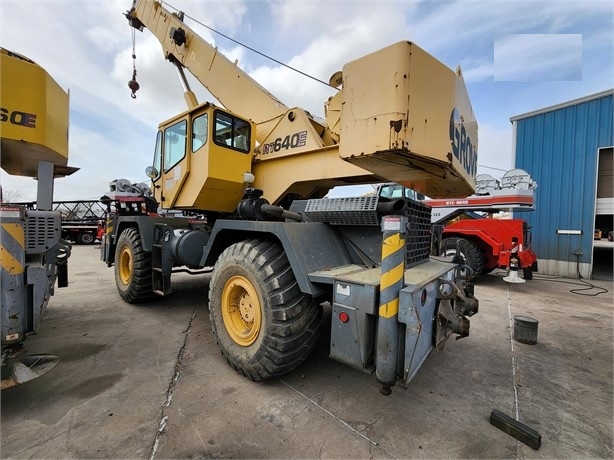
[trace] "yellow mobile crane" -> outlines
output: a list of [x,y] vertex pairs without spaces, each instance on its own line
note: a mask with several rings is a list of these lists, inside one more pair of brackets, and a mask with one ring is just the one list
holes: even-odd
[[38,178],[36,209],[25,206],[3,203],[0,198],[0,229],[1,301],[2,390],[41,376],[60,362],[58,357],[47,355],[25,356],[24,342],[29,334],[35,333],[39,328],[45,308],[53,294],[56,279],[60,288],[68,285],[67,260],[70,255],[71,245],[61,239],[61,212],[52,211],[53,189],[54,178],[69,175],[79,169],[68,166],[68,94],[50,76],[44,69],[31,60],[19,54],[0,48],[0,135],[1,147],[0,166],[9,174]]
[[[147,168],[154,192],[143,184],[133,185],[124,180],[114,181],[107,197],[110,218],[102,250],[102,259],[115,267],[116,284],[122,299],[132,303],[171,293],[171,275],[175,270],[194,271],[214,266],[209,293],[209,313],[222,353],[237,371],[254,380],[275,378],[294,369],[308,356],[318,336],[322,319],[322,302],[329,301],[332,307],[331,357],[366,372],[374,372],[385,395],[400,377],[407,386],[432,349],[441,349],[449,335],[468,336],[470,316],[477,312],[478,303],[457,264],[429,258],[430,209],[416,201],[368,197],[322,199],[333,186],[394,181],[433,197],[462,197],[473,193],[477,159],[477,126],[460,69],[454,72],[413,43],[400,42],[345,64],[329,81],[339,91],[325,103],[326,120],[317,120],[302,108],[287,106],[184,24],[184,12],[169,12],[159,1],[137,0],[126,14],[132,28],[150,30],[160,41],[166,58],[177,68],[189,109],[159,125],[153,165]],[[198,103],[184,75],[187,68],[222,104]],[[200,217],[165,217],[158,214],[158,208],[192,213]],[[134,76],[128,86],[138,89]]]

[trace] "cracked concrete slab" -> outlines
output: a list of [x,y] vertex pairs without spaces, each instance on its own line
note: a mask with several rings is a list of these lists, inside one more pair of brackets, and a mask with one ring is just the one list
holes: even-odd
[[[76,246],[69,265],[71,286],[56,291],[38,334],[27,340],[29,353],[52,353],[63,359],[51,373],[24,385],[2,392],[1,456],[7,458],[332,458],[611,458],[613,454],[613,295],[581,296],[568,292],[576,286],[539,278],[521,285],[507,285],[495,274],[479,280],[476,289],[481,311],[471,319],[471,336],[447,343],[444,354],[432,354],[408,390],[395,385],[391,397],[382,396],[373,377],[327,358],[329,331],[325,329],[314,353],[299,369],[280,380],[254,383],[235,373],[220,354],[211,331],[206,304],[208,279],[179,275],[173,279],[173,295],[150,305],[125,305],[116,293],[112,270],[101,264],[94,246]],[[488,424],[493,408],[515,417],[542,434],[542,447],[536,451]],[[539,319],[538,344],[528,345],[511,340],[514,314]],[[594,282],[609,289],[612,283]],[[163,419],[165,429],[157,433]]]
[[99,259],[99,254],[94,246],[76,246],[69,264],[70,287],[55,290],[38,334],[25,341],[28,354],[47,353],[61,357],[61,363],[46,375],[23,385],[2,392],[1,452],[3,457],[58,458],[146,458],[150,453],[169,383],[173,375],[178,351],[184,340],[184,332],[198,300],[191,290],[182,290],[179,283],[176,297],[149,305],[130,306],[122,302],[114,286],[113,273]]

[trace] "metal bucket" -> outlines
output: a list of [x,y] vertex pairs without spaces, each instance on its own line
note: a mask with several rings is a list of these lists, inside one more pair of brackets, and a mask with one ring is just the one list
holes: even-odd
[[537,343],[538,325],[539,321],[533,318],[528,317],[524,316],[514,316],[514,339],[519,342],[532,345]]

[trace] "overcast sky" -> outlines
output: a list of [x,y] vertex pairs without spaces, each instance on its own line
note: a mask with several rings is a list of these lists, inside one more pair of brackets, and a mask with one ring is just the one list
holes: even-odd
[[[453,69],[460,63],[479,125],[478,173],[488,173],[497,178],[513,167],[510,117],[614,88],[614,1],[524,0],[393,1],[326,0],[276,1],[255,0],[173,1],[169,4],[208,26],[319,79],[325,81],[346,62],[400,40],[411,40]],[[141,88],[134,101],[126,84],[132,75],[132,32],[123,13],[131,7],[131,1],[22,1],[0,0],[0,46],[22,54],[44,67],[63,88],[70,91],[69,165],[81,168],[75,175],[55,181],[55,200],[97,199],[106,192],[111,179],[126,178],[133,182],[146,181],[145,167],[151,163],[157,123],[187,108],[174,69],[164,58],[159,44],[149,31],[136,32],[137,78]],[[288,106],[300,106],[319,116],[324,116],[323,104],[332,93],[329,87],[316,83],[194,24],[188,17],[186,23],[233,60]],[[36,181],[0,172],[4,194],[18,191],[20,202],[36,199]],[[192,84],[201,102],[210,98],[196,83]]]

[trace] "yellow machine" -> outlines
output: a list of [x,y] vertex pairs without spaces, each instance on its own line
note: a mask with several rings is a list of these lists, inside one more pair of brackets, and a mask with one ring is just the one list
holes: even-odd
[[24,342],[28,334],[38,331],[45,308],[53,294],[56,279],[59,287],[67,286],[67,261],[72,247],[61,239],[61,214],[52,210],[53,178],[72,174],[77,168],[68,167],[68,95],[49,75],[44,69],[26,57],[0,48],[0,143],[1,150],[0,165],[8,174],[36,177],[38,181],[36,210],[0,202],[0,259],[1,271],[2,389],[8,388],[40,376],[58,365],[59,358],[47,355],[25,356]]
[[40,161],[49,162],[54,165],[56,177],[74,172],[74,168],[67,168],[68,156],[68,122],[69,96],[42,67],[22,55],[0,48],[0,68],[1,76],[0,99],[2,106],[0,110],[0,119],[2,128],[1,147],[2,151],[1,166],[8,174],[32,177],[37,177]]
[[[173,155],[172,164],[155,164],[158,174],[153,177],[155,196],[164,208],[196,209],[232,212],[242,195],[245,171],[254,174],[253,184],[273,204],[288,204],[292,199],[322,197],[333,186],[388,181],[397,182],[431,197],[464,197],[473,193],[477,161],[477,126],[460,69],[454,72],[413,43],[401,42],[347,63],[331,79],[331,84],[339,87],[339,92],[326,103],[326,121],[318,121],[302,108],[289,108],[183,23],[182,14],[172,14],[157,1],[138,1],[127,15],[134,27],[149,29],[161,42],[166,58],[176,65],[185,84],[189,111],[161,124],[162,132],[173,126],[189,140],[200,134],[191,131],[193,120],[205,111],[209,112],[211,142],[181,157]],[[244,125],[232,134],[222,120],[212,118],[215,107],[208,104],[199,106],[183,75],[184,66]],[[241,136],[242,146],[232,145],[234,153],[226,149],[228,137]]]
[[[431,351],[442,348],[450,334],[469,335],[469,317],[477,312],[478,302],[458,266],[448,261],[430,259],[430,208],[412,200],[390,200],[375,196],[334,199],[322,198],[334,186],[394,181],[433,197],[463,197],[473,193],[477,158],[477,126],[460,69],[454,72],[411,42],[400,42],[347,63],[329,81],[339,91],[325,103],[326,120],[318,120],[303,109],[285,105],[185,25],[183,12],[171,13],[159,1],[137,0],[126,14],[132,28],[147,28],[159,39],[166,58],[175,66],[183,86],[188,110],[159,125],[153,165],[146,169],[154,190],[122,180],[114,181],[108,196],[109,216],[101,257],[109,266],[114,265],[117,290],[125,302],[136,303],[171,294],[171,274],[178,270],[197,274],[214,265],[209,288],[209,310],[213,329],[222,353],[237,371],[253,380],[276,378],[296,368],[309,355],[321,329],[323,302],[332,306],[331,357],[366,372],[374,372],[385,395],[398,378],[407,386]],[[199,104],[184,75],[186,68],[214,95],[223,107],[208,103]],[[172,217],[159,214],[159,208],[187,213],[192,217]],[[134,93],[138,88],[135,74],[129,84]]]

